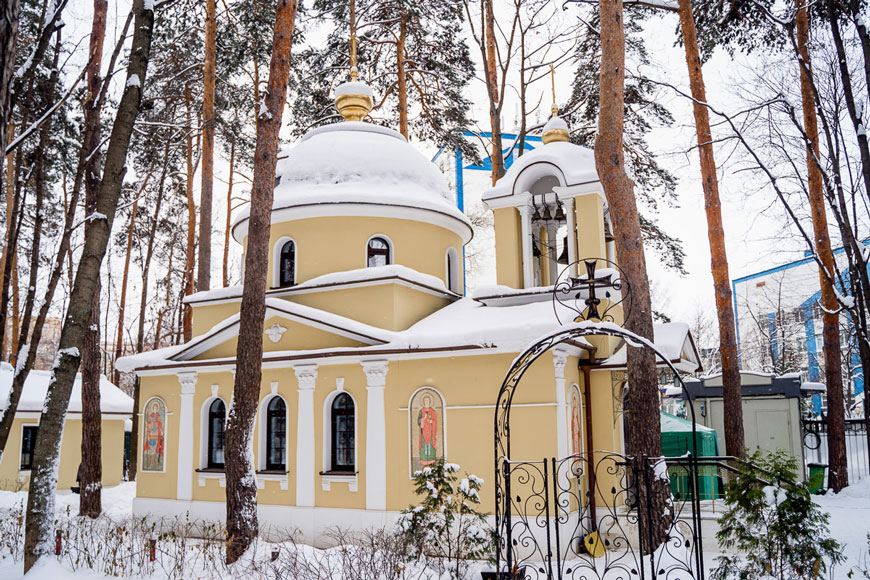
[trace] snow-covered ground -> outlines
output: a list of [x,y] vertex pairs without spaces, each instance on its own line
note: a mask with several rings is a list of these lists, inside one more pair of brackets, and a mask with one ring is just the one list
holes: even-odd
[[[831,493],[815,498],[816,503],[831,515],[830,526],[832,534],[843,545],[846,562],[834,569],[831,578],[863,577],[861,571],[870,569],[870,552],[868,548],[868,535],[870,531],[870,478],[864,478],[837,495]],[[80,569],[74,572],[51,557],[25,576],[22,563],[0,558],[0,580],[65,580],[74,578],[78,580],[103,580],[109,577],[101,574]],[[105,513],[114,520],[122,520],[131,516],[132,500],[135,494],[135,484],[126,483],[119,486],[105,489],[103,495],[103,505]],[[26,494],[0,491],[0,514],[7,513],[26,501]],[[78,496],[66,493],[57,495],[58,511],[76,513],[78,506]],[[304,551],[314,558],[329,558],[331,550],[319,550],[308,548]],[[708,570],[715,568],[717,554],[708,552],[704,554]],[[160,572],[138,578],[159,579],[164,577]],[[429,577],[438,579],[438,574]],[[853,570],[853,575],[846,576]]]

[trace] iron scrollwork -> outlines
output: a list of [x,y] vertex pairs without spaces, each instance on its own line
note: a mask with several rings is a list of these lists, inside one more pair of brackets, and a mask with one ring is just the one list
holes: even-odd
[[[614,310],[621,306],[623,310],[623,321],[630,317],[631,293],[630,284],[619,266],[613,262],[602,258],[584,258],[562,269],[553,288],[553,302],[554,312],[559,323],[588,320],[595,321],[615,322]],[[572,266],[581,266],[585,267],[585,274],[571,276]],[[573,320],[563,320],[565,313],[564,309],[560,317],[560,306],[567,309]],[[606,268],[600,268],[598,263],[606,263]]]

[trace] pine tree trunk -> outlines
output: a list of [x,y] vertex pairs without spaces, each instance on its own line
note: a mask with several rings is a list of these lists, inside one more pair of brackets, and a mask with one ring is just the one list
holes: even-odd
[[[184,274],[185,278],[184,295],[188,296],[194,293],[194,275],[196,220],[196,209],[193,191],[194,165],[192,115],[191,111],[192,103],[190,86],[186,85],[184,89],[186,108],[186,187],[187,216],[188,214],[187,233],[186,258]],[[183,337],[185,343],[192,339],[192,308],[188,305],[183,305]]]
[[403,15],[399,24],[399,33],[396,47],[397,53],[397,72],[398,80],[397,84],[398,96],[399,126],[401,134],[409,140],[407,79],[405,55],[405,48],[407,29],[406,15]]
[[[119,358],[123,355],[124,329],[126,306],[126,297],[130,262],[132,251],[133,235],[138,209],[138,197],[132,206],[130,220],[128,227],[126,242],[124,266],[122,277],[119,304],[113,367]],[[120,374],[118,370],[114,368],[113,377],[113,382],[116,386],[120,385]],[[147,184],[147,176],[140,191],[140,195],[144,188],[144,184]],[[145,290],[143,287],[142,291],[144,294]]]
[[842,377],[838,305],[834,289],[831,283],[836,269],[828,229],[821,171],[817,163],[820,158],[818,127],[813,92],[812,70],[809,49],[809,19],[805,0],[795,0],[796,16],[796,36],[799,54],[803,62],[800,75],[804,129],[808,141],[807,146],[808,193],[815,239],[815,251],[829,275],[820,270],[821,300],[823,308],[823,345],[828,406],[828,424],[827,437],[829,468],[829,486],[836,492],[849,485],[845,441],[845,407],[843,399],[843,381]]
[[231,240],[232,212],[232,194],[234,175],[235,151],[235,144],[234,140],[231,144],[229,164],[229,171],[226,202],[226,215],[225,234],[224,238],[222,279],[223,287],[229,286],[229,252]]
[[492,137],[491,142],[492,180],[493,184],[504,175],[505,171],[502,142],[498,81],[497,77],[496,62],[495,16],[494,15],[493,0],[483,0],[482,10],[484,39],[481,47],[484,66],[484,73],[489,103],[489,111]]
[[134,0],[135,21],[126,78],[136,77],[140,83],[126,83],[118,107],[107,149],[103,177],[97,202],[97,211],[107,217],[92,221],[85,238],[61,333],[59,349],[39,423],[40,428],[36,440],[25,522],[24,569],[26,574],[41,557],[52,554],[56,491],[61,439],[71,392],[81,358],[80,352],[91,315],[102,261],[105,256],[126,168],[126,159],[135,120],[138,114],[150,50],[154,17],[152,9],[145,9],[144,0]]
[[678,0],[678,10],[689,75],[698,144],[711,258],[711,269],[714,280],[715,298],[719,331],[723,387],[724,421],[724,431],[727,454],[739,457],[743,455],[745,450],[742,405],[742,391],[736,340],[736,329],[717,177],[709,115],[706,105],[706,93],[692,7],[691,0]]
[[[5,156],[6,168],[5,197],[6,219],[2,253],[0,257],[0,288],[5,287],[6,265],[11,251],[10,236],[13,225],[14,205],[14,156],[12,152]],[[1,331],[5,329],[0,329],[0,360],[12,354],[7,354],[6,333]],[[8,138],[14,140],[15,126],[12,122],[8,126]],[[0,188],[3,184],[3,171],[0,169]],[[0,317],[0,322],[5,328],[6,322],[5,317]],[[0,447],[0,455],[2,455],[2,447]],[[6,308],[1,308],[5,312]]]
[[262,347],[264,330],[266,275],[268,263],[268,246],[279,133],[290,72],[290,58],[297,0],[278,0],[267,93],[263,102],[269,114],[259,116],[255,154],[242,300],[241,304],[236,376],[234,386],[233,403],[228,416],[226,434],[226,505],[227,539],[226,558],[228,563],[236,562],[248,548],[258,533],[256,479],[252,456],[253,434],[262,376]]
[[210,289],[213,182],[215,118],[215,73],[216,0],[206,0],[205,44],[204,51],[204,89],[202,114],[203,128],[202,161],[202,183],[200,195],[200,213],[197,284],[197,290],[204,291]]
[[[96,281],[91,317],[84,337],[81,364],[82,387],[81,391],[82,421],[80,496],[79,515],[95,518],[101,514],[101,484],[102,480],[100,367],[101,357],[100,342],[101,284],[98,272]],[[86,148],[90,153],[84,169],[85,205],[85,216],[91,216],[96,210],[99,193],[102,157],[100,151],[101,133],[99,129],[101,110],[97,96],[101,87],[100,70],[106,24],[107,0],[94,0],[94,12],[89,50],[91,57],[87,73],[88,103],[85,109],[85,121],[91,141]],[[85,234],[86,238],[97,220],[92,219],[85,222]]]
[[[0,7],[0,156],[5,156],[8,136],[7,131],[11,116],[11,104],[12,82],[15,64],[15,48],[18,32],[20,5],[20,0],[5,0]],[[0,190],[2,190],[4,175],[0,169]]]
[[[597,171],[609,204],[614,226],[615,241],[619,263],[630,285],[630,312],[625,324],[626,329],[648,339],[653,339],[652,310],[642,237],[633,183],[625,172],[623,142],[624,118],[624,76],[625,42],[621,0],[600,0],[601,30],[600,107],[594,154]],[[650,349],[627,347],[627,373],[630,386],[628,394],[629,453],[637,459],[642,469],[652,470],[650,462],[661,456],[660,407],[658,385],[654,354]],[[674,510],[669,504],[670,492],[667,482],[649,474],[650,486],[638,485],[638,514],[652,515],[647,523],[656,547],[663,540]]]

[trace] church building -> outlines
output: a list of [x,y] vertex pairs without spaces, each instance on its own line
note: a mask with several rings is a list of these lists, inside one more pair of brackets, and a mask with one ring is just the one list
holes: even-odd
[[[498,285],[465,292],[463,247],[472,238],[472,224],[456,207],[444,175],[395,131],[363,121],[372,106],[372,91],[365,84],[352,81],[337,87],[336,106],[346,121],[315,128],[279,156],[271,223],[260,402],[254,444],[261,528],[299,529],[308,543],[325,544],[324,531],[331,527],[360,528],[389,525],[403,508],[415,503],[412,473],[443,457],[484,479],[481,511],[493,511],[493,429],[495,401],[512,360],[536,338],[561,326],[551,288],[563,274],[583,277],[572,264],[585,257],[615,260],[607,205],[590,150],[568,143],[568,127],[555,114],[545,129],[542,146],[520,157],[483,199],[494,214]],[[192,519],[221,520],[225,515],[224,426],[232,398],[242,287],[236,286],[195,293],[185,300],[193,309],[193,338],[185,344],[122,358],[116,366],[141,377],[139,464],[134,512],[138,515],[171,516],[189,514]],[[513,454],[538,458],[582,452],[591,440],[596,449],[623,451],[624,344],[614,337],[595,337],[563,344],[533,363],[513,401]],[[686,324],[657,324],[655,342],[680,370],[695,371],[699,360]],[[232,236],[244,248],[250,221],[245,209],[233,219]]]

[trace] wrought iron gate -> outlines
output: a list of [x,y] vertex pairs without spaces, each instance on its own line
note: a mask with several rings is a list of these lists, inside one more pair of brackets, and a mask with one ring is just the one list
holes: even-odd
[[[586,309],[569,306],[573,321],[537,341],[515,359],[502,384],[495,410],[495,475],[496,555],[497,569],[504,578],[531,580],[556,580],[631,579],[704,580],[698,477],[697,450],[692,448],[681,474],[688,484],[677,487],[690,490],[682,498],[678,492],[667,502],[648,501],[643,498],[661,498],[664,494],[653,494],[653,488],[661,490],[669,476],[664,459],[596,451],[559,458],[520,461],[511,454],[510,427],[511,400],[524,374],[536,359],[560,344],[589,335],[618,336],[635,347],[648,348],[673,372],[676,381],[687,392],[676,368],[652,343],[614,324],[606,309],[599,312],[596,288],[612,306],[622,303],[628,288],[621,280],[595,276],[595,261],[586,260],[587,277],[554,285],[554,309],[559,316],[559,305],[565,306],[564,296],[585,303]],[[693,431],[692,446],[696,446],[695,417],[691,399],[686,395]]]

